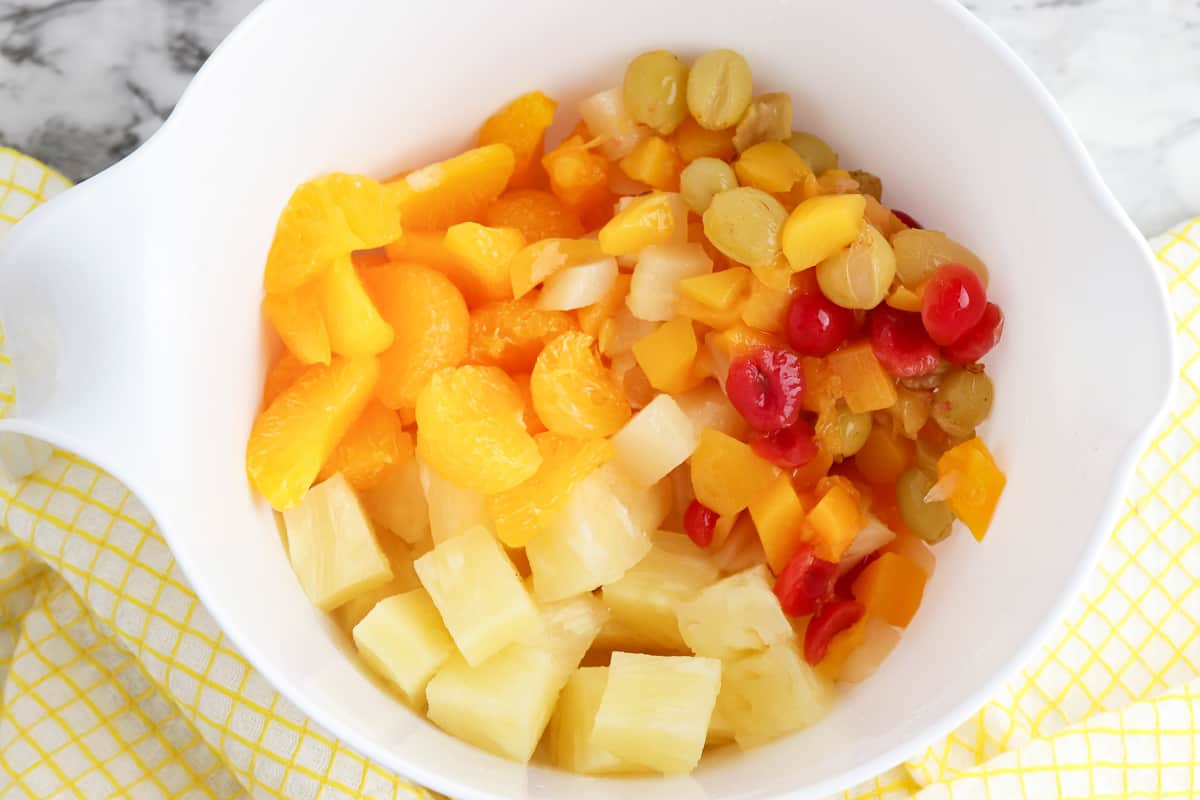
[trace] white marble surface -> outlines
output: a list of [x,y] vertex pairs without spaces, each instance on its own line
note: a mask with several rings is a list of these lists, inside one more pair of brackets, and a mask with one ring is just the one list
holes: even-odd
[[[1194,0],[966,0],[965,4],[993,28],[1026,60],[1063,105],[1110,185],[1140,228],[1150,236],[1186,216],[1200,213],[1200,4]],[[0,142],[34,154],[78,180],[96,172],[136,147],[169,112],[190,77],[218,42],[258,0],[0,0]]]

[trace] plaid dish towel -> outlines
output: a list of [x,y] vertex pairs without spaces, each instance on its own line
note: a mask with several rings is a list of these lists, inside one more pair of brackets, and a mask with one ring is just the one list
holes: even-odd
[[[192,593],[148,513],[127,490],[95,467],[65,452],[54,451],[34,473],[16,483],[0,483],[0,766],[0,796],[38,798],[430,798],[434,795],[367,761],[322,730],[273,690],[233,648]],[[1123,511],[1087,588],[1053,642],[997,696],[954,733],[916,758],[843,795],[843,800],[937,799],[1189,798],[1200,794],[1200,301],[1200,223],[1199,219],[1172,230],[1153,242],[1174,297],[1183,378],[1169,420],[1140,462]],[[0,149],[0,235],[26,213],[68,185],[61,176],[15,151]],[[7,360],[0,355],[0,412],[12,401]]]

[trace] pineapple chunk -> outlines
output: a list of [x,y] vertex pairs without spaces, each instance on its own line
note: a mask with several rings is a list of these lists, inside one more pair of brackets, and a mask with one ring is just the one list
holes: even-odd
[[767,564],[767,558],[759,536],[749,515],[741,514],[723,543],[714,546],[708,556],[724,575],[730,575],[760,564]]
[[701,657],[657,656],[619,652],[613,654],[606,685],[595,718],[591,739],[592,744],[629,763],[669,775],[689,773],[697,764],[704,746],[710,721],[722,680],[721,661]]
[[698,440],[691,421],[669,395],[659,395],[637,413],[611,440],[615,448],[614,460],[638,486],[648,487],[658,482],[689,457],[696,448]]
[[541,601],[552,601],[591,591],[606,583],[614,582],[646,555],[651,545],[646,532],[634,523],[629,513],[601,478],[593,473],[575,487],[563,508],[550,519],[549,523],[530,540],[526,547],[536,596]]
[[593,597],[585,596],[543,608],[539,622],[526,636],[480,664],[472,666],[459,656],[453,656],[429,683],[426,691],[429,718],[445,731],[496,754],[518,761],[529,761],[548,723],[560,691],[576,668],[603,623],[605,610]]
[[670,478],[664,478],[648,488],[644,488],[635,483],[621,467],[610,461],[597,470],[596,475],[601,478],[616,497],[627,509],[635,525],[645,531],[658,530],[671,512],[674,501],[674,492]]
[[477,526],[443,542],[416,561],[414,566],[423,586],[429,593],[455,643],[469,665],[477,666],[529,631],[537,622],[537,609],[503,548],[488,530]]
[[401,539],[388,533],[381,533],[376,539],[388,559],[393,575],[387,582],[373,589],[357,594],[331,612],[338,626],[348,633],[369,613],[379,601],[390,596],[410,591],[420,586],[413,564],[416,553]]
[[678,622],[681,636],[696,655],[723,658],[760,650],[793,637],[793,631],[774,594],[767,567],[760,565],[723,579],[702,591],[692,600],[681,604],[678,609]]
[[446,479],[424,461],[418,458],[420,480],[428,508],[429,526],[434,543],[439,544],[477,525],[492,531],[492,523],[486,508],[484,496],[469,489],[462,488]]
[[805,662],[793,641],[773,645],[764,651],[724,661],[720,695],[717,702],[719,713],[733,728],[735,740],[743,749],[759,745],[814,724],[827,714],[833,701],[834,691],[831,683]]
[[423,589],[418,589],[383,599],[354,627],[352,636],[361,656],[368,665],[398,689],[409,704],[419,709],[425,706],[425,687],[433,675],[454,652],[454,645],[428,593]]
[[634,771],[636,767],[626,764],[607,751],[594,745],[591,738],[596,713],[607,683],[608,667],[583,667],[574,672],[563,689],[547,732],[548,748],[551,759],[559,767],[576,773],[589,774],[608,774]]
[[358,498],[344,477],[339,473],[309,490],[299,504],[283,513],[290,562],[304,591],[312,603],[322,610],[330,611],[355,596],[381,586],[393,577],[387,558],[377,543],[375,535]]
[[684,393],[675,395],[675,399],[680,409],[692,421],[698,438],[702,429],[711,428],[735,438],[745,438],[748,428],[745,419],[733,406],[719,384],[712,380],[706,380],[698,386]]
[[378,485],[362,492],[361,498],[369,517],[378,525],[390,531],[408,543],[415,544],[430,537],[429,510],[420,480],[420,468],[415,458],[409,459],[390,468]]
[[677,608],[682,602],[690,600],[701,590],[714,582],[719,574],[717,568],[685,535],[666,532],[655,532],[651,537],[653,545],[645,557],[619,580],[603,587],[601,597],[611,611],[613,629],[620,632],[622,637],[606,636],[604,643],[624,649],[687,654],[688,649],[681,635],[677,618]]

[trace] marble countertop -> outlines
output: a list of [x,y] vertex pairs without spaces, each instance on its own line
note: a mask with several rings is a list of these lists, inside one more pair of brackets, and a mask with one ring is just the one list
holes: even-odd
[[[1200,213],[1200,4],[1194,0],[966,0],[965,5],[992,27],[1026,60],[1062,105],[1094,157],[1104,177],[1141,230],[1150,236],[1187,216]],[[0,145],[11,145],[38,157],[77,180],[89,176],[135,149],[165,119],[191,76],[225,34],[256,4],[258,0],[0,0]]]

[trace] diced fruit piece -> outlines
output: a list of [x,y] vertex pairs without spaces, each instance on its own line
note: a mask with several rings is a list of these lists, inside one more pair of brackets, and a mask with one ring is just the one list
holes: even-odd
[[799,204],[792,212],[783,227],[781,238],[783,252],[792,268],[798,271],[813,267],[852,243],[859,234],[865,211],[866,202],[862,195],[824,195],[810,198]]
[[624,390],[625,396],[632,408],[636,410],[642,408],[652,400],[656,393],[642,369],[638,364],[632,353],[622,353],[613,356],[611,370],[614,377]]
[[802,541],[796,548],[786,567],[779,573],[773,589],[783,611],[790,616],[799,617],[815,612],[833,595],[837,576],[837,564],[818,558],[812,545]]
[[628,176],[655,189],[674,192],[679,190],[680,175],[683,165],[678,153],[670,142],[658,136],[651,136],[642,140],[619,163],[620,168]]
[[434,674],[455,651],[454,645],[427,591],[419,588],[412,591],[383,599],[353,628],[353,637],[358,651],[368,665],[400,691],[406,701],[419,710],[425,706],[425,687]]
[[578,238],[585,232],[577,212],[552,193],[538,189],[520,189],[509,191],[499,197],[487,210],[484,221],[487,226],[518,229],[529,243],[548,238]]
[[314,365],[306,369],[294,383],[280,394],[256,419],[247,444],[246,470],[252,484],[276,510],[287,510],[299,502],[337,445],[368,403],[379,379],[379,363],[374,357],[357,359],[335,358],[330,365]]
[[970,250],[949,238],[944,232],[912,229],[897,233],[891,242],[895,253],[897,274],[904,285],[915,290],[922,284],[940,267],[949,263],[963,264],[975,272],[984,286],[988,285],[988,271],[986,265]]
[[780,194],[789,192],[798,184],[811,186],[815,194],[816,180],[810,167],[793,149],[783,142],[771,140],[761,142],[743,150],[734,166],[740,185],[753,187],[772,194]]
[[836,351],[829,356],[827,362],[831,372],[840,382],[842,395],[851,412],[858,413],[886,409],[895,403],[897,396],[895,384],[874,354],[870,342],[858,342]]
[[403,540],[387,532],[376,529],[376,540],[387,559],[392,573],[392,578],[368,590],[359,592],[333,610],[331,614],[338,627],[349,635],[353,629],[382,599],[420,588],[420,583],[413,566],[414,556],[423,554],[431,544],[427,539],[419,543],[417,549],[410,548]]
[[772,645],[792,639],[794,633],[773,592],[770,573],[761,565],[725,578],[703,590],[693,599],[681,605],[678,610],[680,633],[694,654],[722,659],[764,649]]
[[841,682],[853,684],[860,683],[874,674],[878,667],[900,641],[900,632],[875,617],[866,616],[863,631],[863,640],[859,646],[849,653],[843,663],[838,677]]
[[583,333],[568,332],[549,342],[538,357],[531,375],[531,393],[538,416],[550,431],[564,435],[584,438],[610,436],[630,419],[631,409],[622,389],[601,362],[595,348],[595,339]]
[[818,672],[834,683],[839,680],[846,660],[852,652],[861,645],[865,637],[866,626],[871,619],[864,614],[854,624],[834,634],[828,644],[824,656],[817,665]]
[[853,585],[854,598],[865,606],[868,613],[898,627],[906,627],[916,613],[921,601],[927,576],[923,570],[905,557],[892,552],[886,552],[866,566]]
[[740,514],[736,519],[729,533],[721,544],[712,547],[709,557],[723,575],[733,574],[757,565],[766,564],[766,557],[753,523],[748,515]]
[[483,146],[500,143],[508,145],[514,155],[514,168],[508,185],[516,187],[527,186],[537,181],[541,166],[540,162],[546,129],[551,125],[557,106],[556,102],[539,91],[533,91],[516,98],[487,119],[481,127],[478,137],[478,145]]
[[360,491],[372,488],[380,482],[388,468],[405,460],[411,460],[414,451],[411,436],[404,432],[398,416],[376,400],[372,400],[349,429],[318,474],[317,479],[322,480],[340,471],[355,489]]
[[673,244],[647,247],[641,254],[632,276],[629,294],[625,303],[637,318],[652,321],[665,321],[673,318],[678,297],[677,286],[681,280],[711,273],[713,265],[701,246],[693,244]]
[[693,365],[699,348],[692,322],[686,318],[680,317],[663,324],[654,332],[642,339],[633,346],[633,353],[653,388],[663,392],[674,393],[685,391],[693,385]]
[[632,355],[632,346],[657,328],[655,323],[637,318],[627,306],[622,305],[615,313],[613,317],[601,324],[597,337],[602,353],[611,358],[626,354]]
[[713,510],[708,508],[696,500],[692,500],[685,510],[683,517],[684,532],[695,545],[701,548],[707,548],[712,542],[718,521],[718,515]]
[[895,259],[891,248],[884,236],[872,226],[863,222],[856,238],[849,247],[835,253],[817,265],[816,274],[821,291],[837,304],[849,309],[872,309],[883,301],[891,286],[895,275]]
[[796,423],[801,412],[805,386],[803,369],[799,357],[787,350],[776,348],[761,348],[731,360],[725,386],[730,400],[753,430],[766,433],[786,428]]
[[628,311],[625,302],[631,283],[631,276],[627,274],[619,274],[607,295],[595,304],[577,311],[580,328],[587,334],[598,337],[602,326],[622,310]]
[[870,341],[876,357],[892,375],[903,378],[914,377],[930,374],[937,370],[941,361],[941,353],[937,344],[929,337],[919,315],[880,305],[870,314]]
[[621,158],[633,149],[640,140],[649,134],[649,129],[638,125],[627,111],[624,103],[622,87],[616,87],[588,97],[579,104],[579,112],[589,131],[601,140],[599,148],[606,158],[614,160]]
[[469,327],[469,339],[466,362],[500,367],[510,373],[531,371],[542,348],[559,335],[575,328],[573,320],[564,312],[538,309],[529,299],[495,302],[471,312]]
[[646,555],[652,545],[645,531],[635,523],[629,512],[607,485],[603,476],[594,473],[578,483],[562,498],[565,502],[529,540],[526,549],[533,575],[534,590],[540,601],[552,601],[591,591],[605,584],[617,581]]
[[821,450],[811,423],[802,417],[790,426],[766,433],[755,431],[751,433],[748,442],[756,454],[778,467],[789,470],[804,466],[814,460]]
[[923,298],[918,286],[918,291],[911,290],[901,284],[892,290],[885,300],[886,305],[900,311],[920,313]]
[[374,355],[388,349],[394,339],[392,327],[385,321],[364,287],[349,257],[342,257],[335,260],[316,284],[315,289],[333,353],[350,357]]
[[744,438],[747,428],[745,420],[729,401],[728,398],[715,381],[706,380],[698,386],[683,393],[675,395],[674,399],[682,411],[693,422],[697,437],[703,428],[712,428],[735,438]]
[[469,664],[477,666],[534,628],[538,621],[537,610],[512,563],[492,534],[482,527],[475,527],[437,545],[433,550],[416,560],[415,568],[424,588],[428,591],[457,647]]
[[590,306],[604,299],[616,283],[618,275],[618,266],[615,258],[607,257],[596,261],[563,269],[547,279],[536,302],[537,309],[568,311]]
[[420,479],[420,466],[415,458],[411,435],[402,433],[399,459],[383,473],[375,486],[362,492],[361,499],[371,520],[407,542],[414,545],[429,538],[431,532],[428,506]]
[[535,437],[542,461],[536,473],[526,481],[506,491],[491,495],[486,501],[487,510],[500,540],[510,547],[523,547],[554,518],[573,493],[578,484],[612,456],[612,444],[604,439],[581,440],[548,432]]
[[827,714],[834,700],[833,686],[802,659],[795,644],[783,641],[763,651],[730,660],[723,665],[721,690],[717,705],[720,714],[733,728],[736,741],[744,748],[753,747],[815,724]]
[[637,484],[644,486],[654,485],[691,456],[697,445],[698,437],[691,421],[669,395],[659,395],[633,417],[611,440],[615,448],[614,460]]
[[1006,477],[996,464],[992,455],[983,441],[975,437],[948,450],[939,458],[937,466],[939,481],[953,482],[945,501],[956,517],[964,522],[978,541],[982,541],[987,532],[997,504],[1006,484]]
[[583,774],[603,774],[635,771],[632,765],[626,764],[609,752],[595,745],[591,736],[597,711],[608,680],[608,667],[583,667],[573,673],[561,693],[547,732],[549,753],[554,763],[560,768]]
[[749,502],[749,512],[762,544],[772,571],[778,574],[784,570],[804,539],[805,508],[791,481],[790,475],[785,473],[778,476]]
[[792,300],[787,312],[787,335],[789,344],[797,352],[804,356],[826,357],[847,339],[854,327],[855,321],[853,312],[834,303],[819,292],[797,294]]
[[578,667],[585,654],[592,646],[597,636],[609,619],[610,613],[601,601],[592,594],[582,594],[565,600],[541,604],[539,615],[539,624],[519,641],[519,645],[547,651],[553,655],[557,663],[562,683]]
[[513,296],[509,268],[513,258],[526,244],[524,235],[516,228],[492,228],[473,222],[462,222],[448,228],[444,238],[445,247],[456,259],[459,269],[447,270],[447,275],[462,292],[469,306],[475,307],[492,301],[504,300]]
[[623,649],[648,650],[658,652],[687,652],[686,645],[680,634],[676,611],[680,603],[693,597],[697,592],[715,581],[718,574],[717,568],[685,535],[660,531],[651,534],[652,549],[618,580],[602,587],[601,597],[612,613],[612,621],[621,627],[627,638],[617,644]]
[[820,663],[826,656],[830,644],[837,635],[857,624],[865,614],[864,604],[855,600],[837,599],[824,604],[813,617],[805,630],[804,643],[804,655],[809,664],[815,665]]
[[596,241],[587,239],[544,239],[527,246],[514,256],[510,266],[510,277],[514,297],[521,298],[534,288],[558,272],[567,268],[596,262],[603,259],[604,255]]
[[266,295],[261,306],[264,312],[290,353],[303,364],[329,364],[331,356],[330,340],[315,285],[302,287],[283,293]]
[[818,184],[822,195],[863,194],[858,183],[848,171],[840,169],[831,169],[818,176]]
[[657,656],[629,653],[614,653],[609,667],[608,680],[595,716],[591,741],[621,759],[666,774],[687,774],[698,763],[721,682],[721,663],[709,658]]
[[[593,151],[591,143],[585,142],[582,136],[572,135],[542,159],[542,163],[548,174],[553,193],[578,215],[584,227],[592,227],[600,216],[608,217],[613,201],[610,185],[611,176],[620,173],[610,169],[610,163],[602,154]],[[607,143],[601,143],[599,148],[604,149]]]
[[710,242],[730,259],[754,269],[771,265],[780,254],[780,236],[788,213],[775,198],[763,191],[750,187],[737,187],[716,194],[703,215],[704,231]]
[[750,283],[748,296],[740,304],[740,317],[746,325],[760,330],[778,334],[785,332],[789,307],[793,296],[791,291],[776,289],[768,286],[755,277]]
[[714,273],[710,273],[679,279],[676,285],[676,290],[679,296],[687,298],[715,309],[728,309],[734,307],[750,290],[753,279],[748,269],[740,266]]
[[826,561],[837,562],[863,526],[864,522],[859,506],[859,497],[844,486],[837,484],[830,488],[816,505],[809,511],[807,519],[815,535],[813,542],[818,557]]
[[1004,315],[1000,307],[993,303],[988,303],[981,319],[976,325],[964,333],[957,341],[945,348],[944,354],[952,363],[964,365],[979,361],[998,343],[1003,333]]
[[736,125],[742,118],[752,99],[752,77],[750,69],[744,57],[735,51],[727,49],[718,49],[703,54],[693,63],[687,86],[687,103],[690,113],[702,127],[711,130],[719,130]]
[[855,536],[849,546],[842,554],[838,564],[838,571],[840,575],[845,575],[849,572],[860,562],[888,544],[895,538],[896,534],[879,518],[871,514],[867,514],[865,523]]
[[701,431],[698,445],[691,459],[691,479],[696,498],[722,516],[733,514],[745,508],[774,479],[779,470],[761,458],[746,444],[712,429]]
[[599,243],[604,253],[615,256],[635,254],[653,245],[684,244],[687,240],[687,209],[679,193],[658,191],[634,198],[599,231]]
[[931,338],[940,345],[949,345],[955,342],[982,319],[987,304],[986,291],[978,276],[965,265],[951,263],[939,267],[923,285],[921,319]]
[[936,561],[933,551],[924,541],[902,527],[895,532],[895,537],[882,548],[888,552],[893,552],[904,557],[922,569],[928,576],[932,576],[936,565]]
[[868,481],[877,484],[893,484],[909,465],[913,463],[914,455],[914,447],[911,441],[883,425],[874,425],[871,430],[864,445],[854,457],[856,467]]
[[674,503],[674,492],[670,479],[665,478],[647,488],[641,486],[630,477],[623,468],[611,461],[597,469],[596,475],[628,511],[635,526],[645,531],[658,530],[671,511]]
[[406,230],[431,230],[444,229],[456,223],[480,218],[506,187],[515,169],[514,153],[507,144],[489,144],[413,171],[403,178],[387,185],[399,209],[401,222]]
[[736,153],[732,139],[733,129],[713,130],[704,129],[693,117],[687,117],[673,135],[673,141],[683,161],[689,163],[700,158],[711,158],[724,161],[732,160]]
[[419,478],[428,508],[430,532],[434,543],[438,544],[476,526],[491,528],[491,519],[487,512],[486,500],[482,494],[456,485],[442,476],[424,460],[417,458]]
[[439,271],[420,265],[390,265],[366,271],[363,277],[368,290],[384,318],[390,323],[395,334],[393,345],[380,356],[381,376],[377,392],[380,399],[387,407],[399,410],[403,421],[411,421],[419,393],[433,373],[440,368],[454,366],[461,362],[467,351],[469,318],[466,305],[459,290]]
[[347,258],[351,252],[383,246],[400,237],[401,230],[393,202],[380,183],[359,175],[333,173],[304,183],[294,192],[280,216],[267,259],[264,284],[269,295],[295,290],[318,277],[338,258]]
[[332,610],[357,594],[367,592],[391,579],[392,574],[388,560],[377,542],[369,521],[354,491],[341,475],[336,476],[310,489],[299,504],[284,513],[289,560],[303,590],[313,604],[325,611]]

